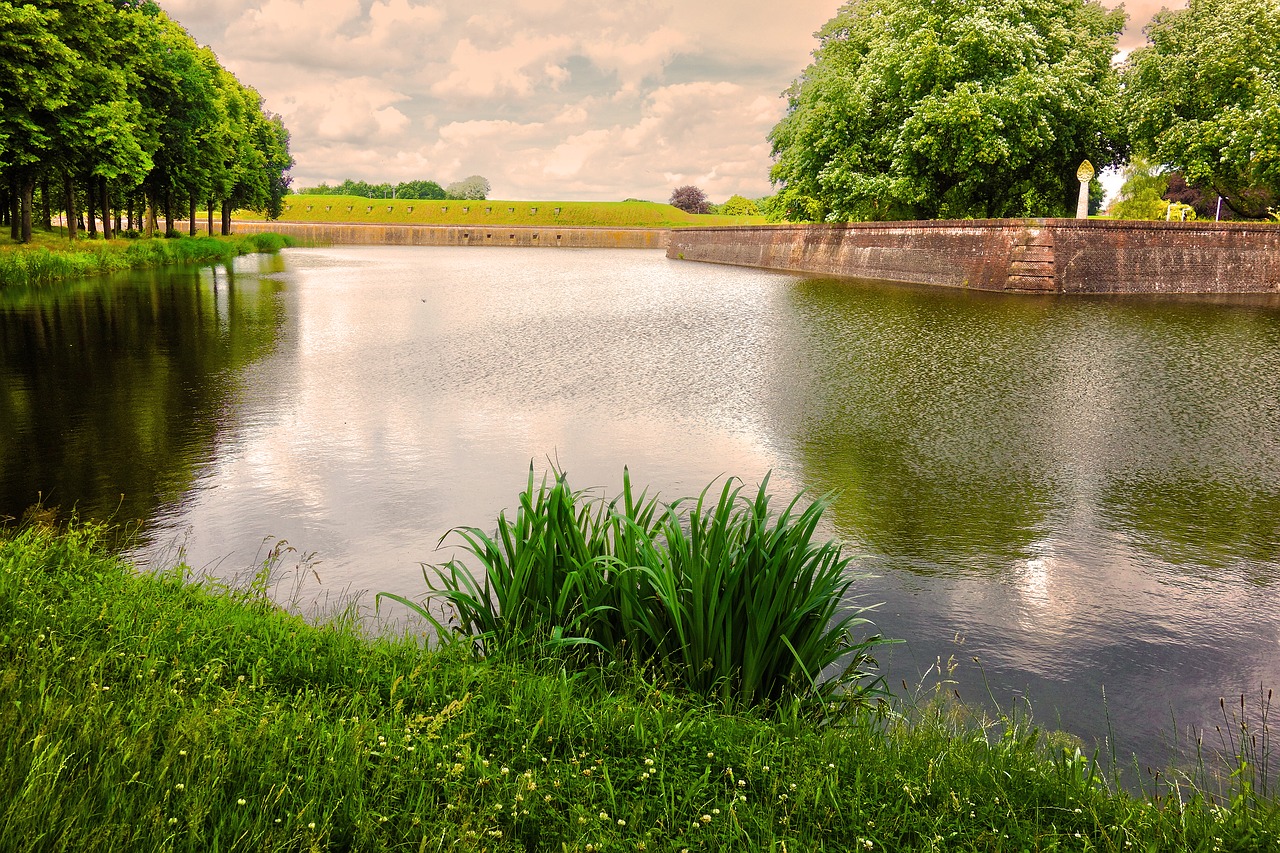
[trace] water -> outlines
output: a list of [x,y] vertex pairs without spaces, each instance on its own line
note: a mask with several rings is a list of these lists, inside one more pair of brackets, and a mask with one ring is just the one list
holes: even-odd
[[728,474],[756,483],[770,470],[778,493],[840,491],[827,529],[859,554],[861,602],[884,602],[875,619],[884,634],[906,639],[886,660],[892,684],[934,685],[937,660],[955,659],[956,690],[972,701],[1028,699],[1036,719],[1098,743],[1114,730],[1116,752],[1159,767],[1169,763],[1174,735],[1221,722],[1218,700],[1280,684],[1280,302],[1266,298],[1153,300],[1014,296],[823,280],[674,261],[641,251],[342,247],[239,260],[234,270],[150,274],[30,292],[0,290],[0,514],[18,516],[43,493],[45,503],[142,526],[142,563],[184,558],[221,577],[249,574],[279,538],[295,547],[292,597],[306,601],[344,590],[420,592],[422,563],[444,559],[436,543],[455,524],[489,525],[535,470],[557,461],[577,487],[618,488],[622,471],[674,498]]

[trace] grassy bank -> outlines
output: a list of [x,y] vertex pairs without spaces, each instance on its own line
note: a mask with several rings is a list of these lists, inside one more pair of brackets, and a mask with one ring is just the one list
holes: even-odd
[[73,243],[55,233],[50,234],[41,232],[28,244],[17,244],[7,241],[0,243],[0,285],[36,285],[58,280],[128,270],[179,264],[221,262],[228,263],[239,255],[263,252],[274,252],[294,242],[289,238],[274,234],[259,234],[225,237],[218,236],[140,239],[80,240]]
[[[767,220],[761,216],[693,215],[667,204],[648,202],[583,202],[486,200],[482,201],[370,199],[347,196],[294,195],[286,198],[282,221],[312,223],[482,225],[508,225],[629,228],[666,228],[696,226],[762,224]],[[261,218],[249,212],[237,211],[236,218],[249,219]]]
[[939,703],[917,709],[841,707],[816,721],[784,702],[768,713],[693,698],[621,666],[567,673],[553,660],[473,659],[460,650],[424,652],[415,638],[368,639],[343,621],[311,625],[268,604],[260,584],[239,592],[192,584],[181,575],[139,576],[100,549],[98,531],[81,525],[61,534],[35,528],[0,535],[0,747],[0,850],[524,850],[536,851],[827,850],[1204,850],[1273,851],[1280,842],[1280,815],[1273,800],[1258,797],[1246,770],[1216,806],[1186,783],[1156,798],[1113,792],[1086,757],[1016,720],[990,726]]

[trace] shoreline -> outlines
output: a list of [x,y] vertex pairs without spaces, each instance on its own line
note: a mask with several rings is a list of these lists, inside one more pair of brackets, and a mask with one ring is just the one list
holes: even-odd
[[226,236],[186,235],[175,238],[120,238],[109,240],[58,241],[53,235],[32,244],[11,244],[0,248],[0,287],[36,286],[73,278],[184,264],[230,263],[237,256],[259,253],[274,253],[295,243],[294,239],[268,230],[259,233]]
[[466,647],[424,650],[422,636],[364,637],[350,618],[312,624],[279,609],[269,598],[271,557],[255,581],[242,590],[199,584],[183,569],[144,575],[103,550],[103,528],[74,524],[61,532],[36,527],[0,532],[0,597],[6,656],[0,687],[0,724],[9,732],[0,779],[0,848],[98,850],[207,849],[215,845],[271,850],[316,849],[382,850],[461,845],[461,849],[620,850],[992,850],[1053,849],[1270,850],[1280,842],[1280,805],[1258,785],[1256,766],[1218,782],[1179,775],[1137,780],[1144,790],[1132,795],[1074,743],[1015,714],[987,719],[946,701],[945,681],[915,706],[841,703],[818,712],[785,702],[769,710],[693,698],[641,669],[567,670],[549,656],[473,658]]

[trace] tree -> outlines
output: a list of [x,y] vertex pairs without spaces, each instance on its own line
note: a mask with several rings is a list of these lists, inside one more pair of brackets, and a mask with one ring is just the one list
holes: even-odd
[[172,228],[175,202],[185,202],[193,220],[197,197],[231,199],[232,195],[270,213],[288,186],[288,135],[279,119],[263,112],[258,94],[244,87],[151,0],[51,0],[19,5],[0,1],[0,189],[19,211],[12,214],[15,236],[29,240],[34,187],[39,186],[44,218],[47,222],[51,184],[61,189],[67,207],[68,237],[74,239],[82,201],[92,234],[100,212],[106,238],[112,236],[112,212],[127,204],[132,227],[134,204],[145,194],[153,210],[163,204],[167,227]]
[[[395,189],[396,198],[407,199],[435,200],[448,198],[446,192],[437,182],[429,180],[418,180],[399,183]],[[486,186],[486,195],[488,190]]]
[[1124,69],[1126,111],[1132,116],[1134,144],[1164,167],[1181,172],[1189,185],[1223,197],[1224,203],[1241,216],[1260,219],[1280,196],[1280,7],[1270,0],[1192,0],[1185,10],[1159,12],[1148,31],[1149,45],[1132,53]]
[[736,194],[728,199],[724,204],[720,205],[718,212],[724,215],[740,216],[747,215],[756,216],[760,215],[760,210],[756,203],[740,195]]
[[68,103],[71,87],[71,72],[78,63],[78,57],[58,36],[60,17],[52,10],[42,10],[32,5],[16,6],[0,2],[0,173],[4,184],[16,191],[11,214],[12,235],[25,242],[31,240],[31,202],[42,158],[52,145],[57,134],[57,113]]
[[1189,185],[1182,174],[1178,172],[1173,172],[1168,175],[1168,187],[1162,198],[1166,200],[1191,207],[1196,212],[1196,219],[1229,220],[1235,218],[1233,211],[1224,204],[1219,205],[1220,196],[1211,190],[1206,192],[1199,188]]
[[850,0],[819,32],[820,45],[811,64],[788,90],[788,113],[769,134],[776,162],[770,175],[779,188],[776,201],[791,219],[840,221],[1071,214],[1078,191],[1075,168],[1086,158],[1101,168],[1120,162],[1127,151],[1118,108],[1119,86],[1110,61],[1126,16],[1085,0]]
[[462,180],[449,184],[446,190],[447,198],[465,200],[485,200],[492,187],[487,179],[479,175],[472,175]]
[[709,206],[706,194],[698,187],[691,185],[686,185],[675,188],[672,193],[668,203],[677,208],[691,214],[704,214],[709,212]]
[[1110,207],[1109,215],[1115,218],[1137,220],[1149,220],[1164,219],[1168,204],[1163,197],[1169,186],[1169,176],[1161,173],[1144,159],[1136,158],[1126,168],[1124,174],[1125,180],[1119,191],[1118,198]]

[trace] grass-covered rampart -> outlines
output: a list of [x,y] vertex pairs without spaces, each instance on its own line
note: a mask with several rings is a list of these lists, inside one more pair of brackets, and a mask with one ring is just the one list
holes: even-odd
[[473,659],[463,647],[427,652],[416,637],[367,638],[345,621],[310,624],[269,604],[259,583],[239,592],[193,583],[179,572],[143,576],[104,552],[98,529],[75,526],[61,533],[32,527],[0,537],[0,849],[29,851],[392,850],[532,851],[883,850],[1275,851],[1280,843],[1280,814],[1246,767],[1216,804],[1184,781],[1151,799],[1115,791],[1086,755],[1014,719],[987,723],[944,703],[916,707],[837,705],[818,717],[785,700],[762,711],[693,697],[621,664],[601,669],[565,670],[553,657]]
[[59,280],[127,270],[193,263],[229,262],[239,255],[275,251],[293,244],[292,238],[268,233],[226,237],[217,236],[139,239],[81,240],[70,242],[54,233],[38,233],[30,244],[0,242],[0,287],[10,285],[37,285]]
[[[616,202],[573,202],[547,201],[370,199],[352,196],[291,195],[285,198],[281,221],[315,223],[546,226],[625,228],[668,228],[698,226],[763,224],[767,221],[763,216],[693,215],[667,204],[638,201]],[[246,211],[237,211],[236,218],[253,219],[262,218]]]

